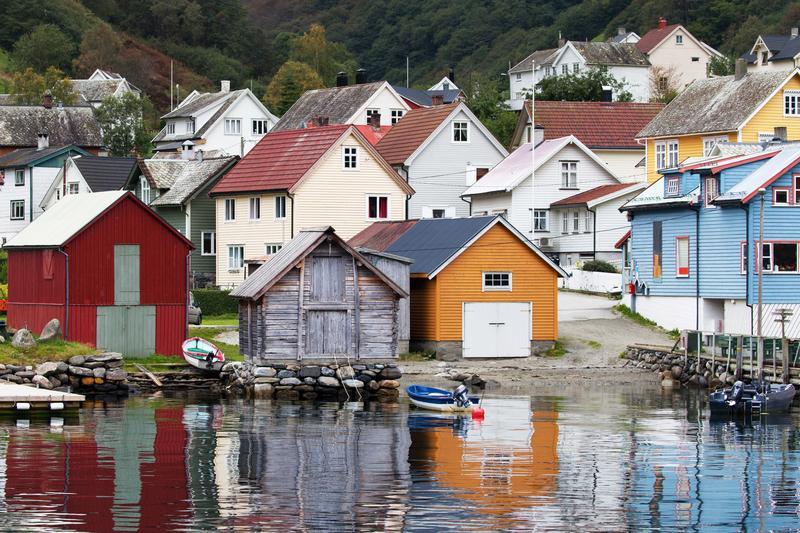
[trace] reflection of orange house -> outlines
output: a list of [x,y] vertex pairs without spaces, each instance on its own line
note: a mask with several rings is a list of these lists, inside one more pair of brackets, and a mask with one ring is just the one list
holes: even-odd
[[[456,434],[451,427],[436,427],[419,431],[411,430],[412,445],[409,459],[416,467],[426,469],[442,485],[457,491],[454,496],[472,503],[475,512],[497,516],[508,515],[525,508],[552,503],[551,495],[555,491],[559,469],[557,444],[559,431],[556,411],[537,411],[534,422],[529,422],[531,429],[530,436],[523,446],[512,444],[491,438],[484,441],[470,429],[465,437]],[[496,523],[496,527],[511,527],[508,517]],[[487,419],[492,413],[487,406]],[[515,426],[514,431],[519,432],[520,428]]]

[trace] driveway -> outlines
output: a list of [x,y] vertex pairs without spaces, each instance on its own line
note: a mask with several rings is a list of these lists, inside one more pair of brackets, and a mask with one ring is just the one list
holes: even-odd
[[614,319],[617,315],[611,310],[620,301],[610,299],[606,297],[589,295],[579,293],[564,291],[559,291],[559,298],[558,302],[559,308],[558,317],[560,323],[564,322],[588,320],[593,319]]

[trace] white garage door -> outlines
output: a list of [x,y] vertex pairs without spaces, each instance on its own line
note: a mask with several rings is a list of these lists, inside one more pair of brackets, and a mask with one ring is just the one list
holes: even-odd
[[530,356],[531,320],[531,304],[516,302],[469,302],[464,304],[463,311],[463,357],[525,357]]

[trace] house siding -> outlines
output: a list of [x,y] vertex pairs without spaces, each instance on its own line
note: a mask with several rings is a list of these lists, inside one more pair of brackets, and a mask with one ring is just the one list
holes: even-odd
[[211,183],[202,189],[190,203],[190,220],[189,237],[195,247],[191,256],[191,272],[206,273],[214,274],[216,265],[215,256],[202,255],[202,232],[216,232],[215,207],[215,200],[211,199],[208,194],[214,183]]
[[179,207],[156,207],[155,210],[157,214],[163,218],[172,226],[185,235],[186,233],[186,214],[183,208]]
[[438,277],[431,280],[425,278],[411,278],[411,285],[410,319],[411,327],[411,340],[431,340],[436,341],[440,340],[439,333],[438,292]]
[[710,133],[666,137],[657,139],[651,138],[647,138],[647,179],[648,183],[652,183],[659,179],[662,175],[656,170],[655,153],[655,143],[664,140],[674,139],[678,139],[678,162],[680,163],[690,157],[699,157],[703,155],[703,137],[727,135],[729,141],[734,142],[737,140],[737,134],[734,132],[716,134]]
[[800,80],[799,76],[795,76],[786,83],[742,129],[740,141],[745,142],[758,142],[758,133],[772,133],[776,127],[786,127],[788,140],[800,140],[800,117],[784,117],[783,90],[800,90]]

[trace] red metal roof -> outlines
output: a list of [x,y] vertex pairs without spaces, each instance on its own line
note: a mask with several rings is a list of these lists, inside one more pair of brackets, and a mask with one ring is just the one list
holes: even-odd
[[371,145],[376,146],[379,141],[391,130],[392,126],[382,126],[377,130],[369,125],[356,125],[356,127],[360,133],[364,136]]
[[636,43],[636,47],[643,53],[647,54],[654,48],[675,29],[681,25],[679,24],[674,24],[672,25],[668,25],[662,28],[656,28],[649,31]]
[[[535,122],[543,127],[545,140],[554,139],[573,135],[591,149],[603,148],[614,149],[644,149],[643,145],[638,144],[635,139],[636,134],[642,129],[664,108],[664,104],[656,103],[621,102],[582,102],[560,101],[536,101],[535,108],[536,115]],[[530,102],[526,100],[526,109],[530,117]]]
[[625,242],[631,237],[631,230],[629,230],[615,243],[614,248],[616,249],[620,249]]
[[218,194],[257,191],[278,190],[287,190],[294,186],[306,173],[351,126],[346,124],[304,129],[270,132],[215,185],[210,194]]
[[394,165],[403,164],[411,155],[451,113],[460,103],[455,103],[427,108],[411,109],[375,147],[389,164]]
[[383,252],[397,240],[407,231],[416,224],[419,220],[408,220],[404,221],[382,222],[376,222],[368,226],[348,241],[349,245],[354,248],[366,248],[376,251]]
[[551,206],[567,206],[584,204],[603,197],[614,192],[630,187],[635,184],[629,183],[618,183],[599,186],[594,188],[563,199],[552,203]]

